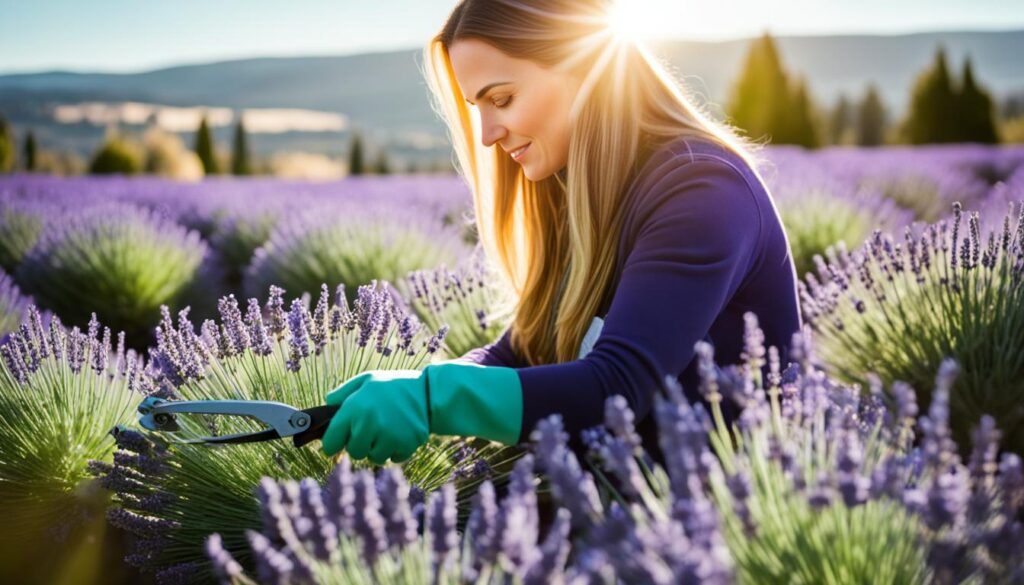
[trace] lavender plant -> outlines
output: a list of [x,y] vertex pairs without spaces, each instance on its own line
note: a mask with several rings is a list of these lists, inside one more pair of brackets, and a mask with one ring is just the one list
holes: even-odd
[[322,282],[343,282],[352,290],[375,279],[395,282],[413,270],[457,263],[468,252],[455,230],[442,227],[437,216],[414,207],[403,209],[380,203],[364,202],[360,205],[339,205],[293,216],[279,222],[265,245],[257,249],[244,278],[245,289],[249,295],[273,285],[281,286],[296,296],[304,292],[314,293]]
[[3,336],[17,329],[27,316],[27,312],[30,300],[22,294],[9,275],[0,270],[0,343],[3,343]]
[[[948,425],[948,397],[956,371],[955,361],[944,361],[937,375],[932,409],[919,421],[920,447],[914,447],[917,406],[913,392],[902,382],[893,388],[900,400],[891,412],[884,404],[878,380],[867,395],[829,380],[816,362],[808,335],[797,335],[792,343],[794,363],[783,372],[776,349],[765,351],[756,319],[748,313],[744,361],[740,366],[715,367],[710,345],[698,343],[702,388],[712,410],[709,417],[701,406],[689,406],[674,379],[666,379],[667,399],[659,397],[655,406],[665,464],[652,466],[639,448],[632,415],[621,396],[608,399],[605,432],[591,436],[591,448],[608,478],[601,481],[621,504],[632,508],[635,523],[660,513],[683,523],[682,533],[691,539],[715,527],[727,546],[736,581],[763,583],[852,583],[856,582],[943,583],[1013,583],[1024,574],[1024,541],[1019,540],[1024,489],[1018,455],[1004,454],[996,474],[998,433],[991,418],[984,419],[974,435],[974,450],[968,465],[961,464]],[[553,492],[565,501],[597,501],[575,487],[582,483],[551,476]],[[720,406],[722,399],[733,399],[743,407],[735,427],[725,427]],[[610,558],[638,558],[614,551]],[[595,518],[596,504],[582,515]],[[558,444],[539,452],[557,452]]]
[[240,290],[244,273],[256,250],[267,242],[277,221],[275,215],[258,210],[244,214],[238,213],[219,222],[209,240],[211,247],[216,253],[226,273],[227,283],[230,290]]
[[454,270],[442,265],[437,268],[413,271],[397,284],[404,298],[414,312],[425,324],[434,329],[449,326],[444,342],[445,349],[449,355],[460,356],[472,349],[492,343],[508,325],[511,319],[510,298],[507,290],[502,287],[500,278],[489,269],[482,254],[482,249],[477,247],[470,259]]
[[462,538],[457,532],[455,488],[450,482],[425,498],[408,484],[399,468],[384,468],[374,476],[369,470],[353,471],[347,459],[342,459],[323,489],[310,479],[277,483],[265,477],[258,488],[263,520],[262,532],[248,532],[251,553],[237,559],[226,550],[222,536],[216,533],[207,540],[207,552],[222,583],[254,583],[241,567],[248,562],[255,568],[251,572],[259,583],[284,582],[345,583],[499,583],[512,581],[533,584],[561,582],[570,545],[568,514],[562,509],[543,538],[539,538],[537,500],[531,455],[517,461],[506,497],[497,502],[493,484],[485,481],[476,497],[469,527]]
[[[877,387],[866,397],[829,379],[816,362],[806,335],[794,339],[794,363],[783,371],[774,347],[765,352],[755,318],[748,314],[744,364],[717,368],[709,345],[698,344],[703,389],[711,405],[711,414],[687,402],[676,380],[669,378],[656,406],[664,463],[656,463],[644,452],[625,398],[613,395],[606,404],[604,427],[587,433],[589,471],[576,459],[557,415],[541,421],[531,435],[543,482],[535,487],[532,455],[519,460],[505,497],[499,501],[490,481],[480,486],[466,527],[459,536],[448,491],[435,492],[423,513],[405,497],[400,472],[384,469],[376,480],[366,471],[354,474],[345,460],[319,493],[315,482],[277,484],[265,479],[260,487],[264,532],[248,534],[253,558],[228,555],[218,534],[208,539],[208,552],[222,583],[251,583],[241,564],[252,563],[257,582],[491,583],[495,582],[790,583],[1013,583],[1024,573],[1024,546],[1019,515],[1024,504],[1024,473],[1019,456],[1007,454],[996,464],[998,434],[989,418],[975,432],[975,449],[968,464],[961,465],[949,432],[945,401],[956,366],[946,361],[938,375],[935,406],[920,420],[921,448],[913,447],[917,407],[910,389],[898,386],[899,409],[889,412]],[[726,428],[719,404],[723,399],[736,400],[744,407],[735,428]],[[538,502],[544,488],[557,506],[549,520]]]
[[159,214],[123,204],[105,204],[87,208],[78,213],[68,214],[47,226],[37,243],[27,255],[14,276],[24,291],[71,323],[84,324],[93,310],[112,327],[125,331],[131,346],[149,338],[149,327],[161,304],[173,304],[193,278],[207,249],[196,233],[187,231]]
[[0,199],[0,269],[13,272],[38,239],[42,231],[43,225],[43,219],[38,209],[40,205],[24,204],[5,199]]
[[962,447],[969,443],[970,430],[984,414],[994,416],[998,427],[1004,430],[1004,447],[1019,453],[1024,452],[1024,411],[1018,407],[1024,397],[1024,270],[1024,218],[1011,210],[1003,216],[1001,229],[982,230],[980,216],[976,211],[965,220],[961,205],[955,204],[953,217],[916,230],[908,229],[900,240],[880,231],[852,254],[840,245],[827,253],[828,262],[818,259],[818,275],[810,275],[799,285],[805,319],[818,334],[821,355],[834,373],[842,379],[868,386],[865,372],[876,372],[887,386],[900,379],[916,390],[918,402],[927,408],[931,400],[931,376],[946,356],[955,359],[963,371],[950,395],[953,436]]
[[[149,364],[163,393],[181,399],[244,399],[280,401],[303,409],[321,404],[326,393],[356,374],[369,369],[421,369],[440,349],[446,329],[431,333],[394,303],[394,292],[375,282],[360,287],[354,305],[350,308],[339,285],[333,304],[325,284],[312,312],[297,298],[286,312],[283,289],[271,287],[265,316],[257,299],[250,299],[244,316],[233,295],[220,299],[220,323],[208,319],[197,332],[183,310],[175,325],[166,307]],[[203,540],[213,530],[221,533],[226,547],[234,554],[245,545],[244,531],[260,527],[259,504],[251,491],[261,477],[326,479],[334,463],[313,444],[298,449],[286,440],[223,446],[183,444],[127,430],[121,433],[114,465],[101,471],[105,485],[115,492],[119,507],[111,510],[109,520],[140,537],[138,549],[126,559],[131,564],[156,571],[159,582],[170,583],[187,580],[209,572],[209,565],[203,561]],[[483,480],[492,463],[500,470],[516,452],[498,444],[434,437],[402,465],[406,475],[422,492],[430,492],[451,478],[462,488],[470,488]],[[183,437],[253,431],[258,429],[250,420],[198,415],[191,419],[178,415]]]
[[34,548],[48,545],[46,536],[62,536],[75,527],[75,519],[102,509],[104,502],[90,486],[88,467],[90,460],[108,461],[115,448],[107,433],[112,426],[127,422],[134,414],[134,408],[151,386],[140,357],[125,348],[124,334],[117,335],[116,348],[112,348],[111,329],[100,326],[94,315],[85,333],[75,326],[68,331],[54,315],[46,321],[33,304],[27,311],[27,319],[0,346],[0,455],[0,513],[3,517],[0,545],[4,547],[3,561],[17,559]]
[[871,235],[873,229],[881,222],[883,229],[898,230],[909,224],[912,219],[910,212],[901,209],[891,200],[865,190],[852,190],[847,184],[836,181],[823,181],[814,185],[786,186],[772,189],[780,208],[780,216],[783,222],[797,274],[802,275],[814,270],[814,256],[822,254],[830,246],[842,241],[849,247],[858,246]]

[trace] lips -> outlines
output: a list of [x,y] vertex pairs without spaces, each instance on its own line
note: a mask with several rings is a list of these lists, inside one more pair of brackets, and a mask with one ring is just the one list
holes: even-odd
[[524,154],[528,151],[529,148],[532,143],[527,143],[526,145],[510,152],[510,154],[514,160],[520,160]]

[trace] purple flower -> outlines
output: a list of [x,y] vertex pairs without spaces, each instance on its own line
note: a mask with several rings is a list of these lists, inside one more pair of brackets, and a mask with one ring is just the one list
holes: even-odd
[[935,531],[945,526],[958,525],[962,522],[970,494],[967,474],[962,467],[952,467],[935,478],[927,493],[927,507],[925,511],[925,518],[928,525]]
[[271,285],[269,288],[269,297],[266,304],[268,315],[270,321],[269,326],[271,332],[278,340],[282,339],[287,327],[287,318],[284,309],[284,301],[283,297],[285,290],[277,286]]
[[257,575],[261,584],[287,585],[291,583],[291,576],[294,569],[294,564],[286,555],[275,549],[269,540],[261,534],[250,529],[246,533],[249,540],[255,562]]
[[570,532],[571,520],[569,511],[564,508],[559,508],[544,540],[540,547],[539,554],[527,570],[523,579],[524,585],[544,585],[561,579],[571,547],[568,538]]
[[552,415],[540,421],[530,436],[535,445],[535,453],[550,481],[553,496],[571,512],[574,528],[586,529],[602,514],[603,509],[591,475],[583,472],[576,457],[567,447],[568,436],[563,429],[560,415]]
[[380,499],[376,490],[374,478],[371,472],[367,470],[363,470],[356,473],[354,479],[354,495],[353,506],[357,512],[354,517],[353,531],[361,540],[363,549],[363,555],[368,564],[372,565],[381,553],[385,551],[388,545],[385,520],[381,515]]
[[233,294],[219,300],[218,305],[223,327],[226,332],[226,337],[231,350],[230,355],[235,355],[243,353],[250,345],[250,336],[248,330],[243,322],[241,313],[237,302]]
[[412,515],[409,499],[409,493],[410,489],[400,468],[396,467],[387,467],[380,470],[377,480],[388,543],[390,547],[401,549],[414,543],[418,538],[417,524]]
[[749,502],[752,492],[751,482],[748,474],[742,470],[727,477],[727,485],[733,498],[734,510],[737,515],[740,519],[748,536],[753,536],[756,531],[756,525],[750,512]]
[[438,574],[454,554],[458,545],[458,537],[456,533],[455,487],[450,483],[445,483],[440,489],[434,492],[429,496],[427,506],[427,523],[432,548],[434,572]]
[[242,575],[242,567],[235,560],[228,551],[224,549],[222,540],[220,534],[215,533],[208,536],[205,546],[205,551],[207,556],[210,560],[215,574],[221,584],[229,585],[236,579]]
[[305,309],[299,299],[295,299],[292,303],[290,311],[288,315],[288,324],[291,335],[289,342],[291,350],[290,356],[287,362],[288,369],[293,372],[297,372],[301,367],[301,360],[309,356],[309,350],[308,333],[304,317]]
[[321,560],[328,561],[337,547],[338,530],[328,516],[319,485],[310,478],[305,478],[300,481],[300,503],[301,515],[299,519],[303,526],[301,538],[312,543],[314,555]]
[[496,562],[500,548],[499,534],[497,533],[499,508],[496,502],[494,487],[490,480],[484,480],[473,497],[473,504],[467,524],[467,532],[470,536],[473,554],[473,561],[472,570],[477,571],[484,565],[491,565]]
[[346,536],[354,536],[355,519],[356,515],[355,500],[354,476],[348,456],[342,458],[335,466],[327,480],[324,490],[324,501],[328,516],[336,525],[340,533]]
[[248,301],[248,305],[246,317],[246,323],[253,353],[263,356],[270,356],[273,352],[273,344],[269,333],[263,322],[260,308],[258,300],[251,297]]

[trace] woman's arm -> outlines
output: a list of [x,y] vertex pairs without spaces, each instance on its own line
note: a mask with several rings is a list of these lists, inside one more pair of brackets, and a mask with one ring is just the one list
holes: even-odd
[[636,199],[635,241],[627,257],[603,328],[590,354],[574,362],[518,368],[523,398],[523,414],[520,441],[526,440],[537,421],[553,413],[561,413],[567,433],[575,437],[581,430],[602,423],[605,399],[618,393],[624,396],[639,420],[645,418],[666,375],[680,375],[693,359],[695,342],[704,338],[753,265],[762,237],[760,204],[741,172],[723,159],[702,157],[686,163],[677,156],[655,170],[657,180]]
[[511,334],[511,325],[497,341],[482,347],[472,349],[454,361],[473,363],[488,366],[499,366],[516,368],[526,366],[525,362],[512,347],[510,338]]

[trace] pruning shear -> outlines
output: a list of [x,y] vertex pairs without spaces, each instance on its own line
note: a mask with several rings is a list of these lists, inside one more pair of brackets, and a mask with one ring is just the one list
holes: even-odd
[[164,432],[175,432],[181,430],[175,414],[207,414],[240,416],[254,418],[271,427],[262,431],[239,433],[221,436],[209,436],[192,439],[183,439],[178,442],[219,444],[246,443],[292,437],[295,446],[300,447],[314,440],[322,438],[330,421],[340,406],[326,405],[300,410],[281,402],[250,400],[221,400],[171,401],[151,396],[144,399],[137,409],[141,426],[151,431]]

